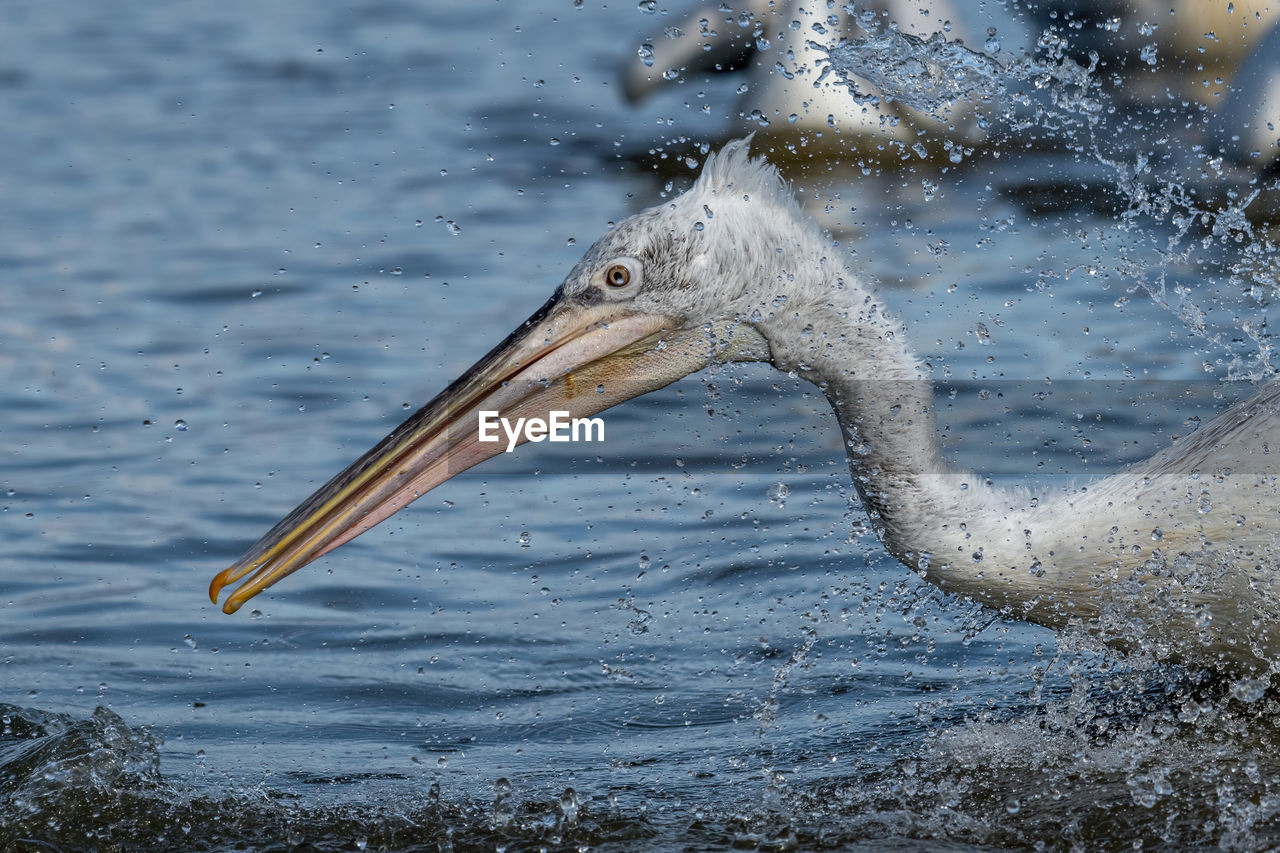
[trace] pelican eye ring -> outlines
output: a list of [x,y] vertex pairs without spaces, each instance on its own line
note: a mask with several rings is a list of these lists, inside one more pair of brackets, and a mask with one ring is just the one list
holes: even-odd
[[608,289],[620,290],[638,285],[641,279],[640,263],[632,258],[623,257],[616,259],[605,268],[603,275],[603,282]]

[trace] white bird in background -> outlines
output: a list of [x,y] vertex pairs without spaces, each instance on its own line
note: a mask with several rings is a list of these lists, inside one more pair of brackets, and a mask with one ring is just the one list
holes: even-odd
[[498,410],[504,418],[547,417],[555,409],[583,418],[719,362],[764,361],[816,384],[829,400],[840,423],[854,485],[882,542],[895,557],[947,591],[968,596],[1007,615],[1057,627],[1077,622],[1120,648],[1144,647],[1156,656],[1239,674],[1268,673],[1280,655],[1277,486],[1280,456],[1280,382],[1269,386],[1145,462],[1073,491],[1006,489],[944,462],[937,434],[932,383],[873,289],[819,227],[804,217],[772,165],[748,156],[748,140],[733,142],[709,159],[689,192],[620,222],[590,248],[546,304],[442,393],[286,517],[211,584],[210,596],[248,576],[222,605],[229,614],[273,583],[370,528],[454,475],[502,451],[505,445],[478,441],[478,411]]
[[749,132],[799,139],[804,146],[836,145],[846,154],[856,148],[868,153],[891,143],[894,155],[905,145],[921,143],[934,147],[942,141],[975,142],[983,137],[971,104],[958,102],[931,114],[879,97],[875,86],[863,79],[849,79],[866,98],[854,100],[845,82],[824,74],[826,50],[843,38],[864,34],[861,24],[895,28],[922,39],[939,33],[979,51],[998,34],[1010,44],[1029,45],[1031,33],[1020,19],[1006,15],[999,3],[980,3],[960,14],[949,0],[890,0],[854,17],[845,3],[829,7],[825,0],[746,0],[732,6],[714,3],[695,9],[678,26],[670,27],[622,66],[623,92],[632,103],[644,100],[669,83],[697,73],[744,70],[741,99],[729,131],[736,136]]
[[1034,4],[1034,15],[1041,25],[1055,24],[1078,34],[1072,41],[1074,52],[1098,51],[1104,59],[1122,65],[1129,63],[1152,69],[1142,54],[1143,47],[1154,48],[1156,64],[1183,78],[1188,94],[1212,91],[1214,74],[1228,75],[1254,48],[1280,13],[1280,6],[1269,0],[1078,0],[1043,0]]
[[[912,145],[940,157],[953,143],[976,147],[987,135],[978,114],[992,110],[982,91],[970,100],[959,98],[940,108],[920,109],[907,92],[881,92],[874,83],[852,74],[825,74],[827,52],[843,39],[867,40],[869,31],[894,29],[920,39],[943,37],[1005,64],[1034,50],[1033,22],[1001,3],[969,0],[887,0],[830,7],[821,0],[743,0],[739,3],[702,5],[628,59],[622,67],[623,92],[633,104],[700,73],[742,71],[741,94],[728,131],[733,136],[753,131],[787,140],[783,148],[839,149],[841,155],[887,153],[886,162],[895,162]],[[1280,25],[1274,25],[1280,5],[1269,0],[1096,0],[1086,3],[1053,0],[1035,5],[1036,27],[1050,27],[1065,35],[1067,50],[1084,64],[1091,50],[1102,56],[1101,74],[1128,69],[1116,101],[1154,99],[1167,107],[1169,89],[1204,102],[1216,112],[1207,147],[1258,168],[1280,160]],[[908,41],[899,43],[893,61],[921,76],[959,74],[961,70],[935,66],[939,53]],[[849,84],[865,97],[850,97]]]
[[1256,167],[1269,168],[1280,162],[1280,23],[1276,23],[1231,77],[1221,104],[1216,108],[1211,130],[1211,142],[1223,153],[1242,163]]

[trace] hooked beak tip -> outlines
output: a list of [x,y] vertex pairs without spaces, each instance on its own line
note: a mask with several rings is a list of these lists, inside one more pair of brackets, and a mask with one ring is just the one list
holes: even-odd
[[218,573],[212,580],[209,589],[209,596],[212,603],[217,604],[219,595],[224,586],[231,580],[231,568]]

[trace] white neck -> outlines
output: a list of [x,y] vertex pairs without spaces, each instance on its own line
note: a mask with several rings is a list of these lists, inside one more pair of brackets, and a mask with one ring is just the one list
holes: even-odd
[[692,210],[713,206],[718,214],[702,234],[719,260],[695,265],[708,284],[693,314],[703,317],[729,306],[728,318],[747,322],[767,340],[771,363],[819,385],[837,413],[854,482],[879,537],[893,555],[937,585],[1008,614],[1055,627],[1077,620],[1115,645],[1140,645],[1216,667],[1233,660],[1252,672],[1273,668],[1280,657],[1280,629],[1275,629],[1275,589],[1280,588],[1274,508],[1280,500],[1272,438],[1280,428],[1280,384],[1225,413],[1203,429],[1128,471],[1036,499],[1028,490],[1001,488],[945,463],[939,447],[930,376],[906,346],[900,326],[849,269],[841,252],[778,191],[775,174],[740,162],[745,150],[738,146],[711,164],[698,183],[706,192],[687,195]]
[[777,367],[792,370],[820,387],[835,410],[841,427],[853,481],[879,537],[894,556],[938,585],[996,608],[1012,607],[1016,616],[1059,625],[1070,615],[1046,603],[1046,598],[1075,587],[1079,577],[1054,571],[1054,545],[1041,534],[1033,545],[1031,531],[1057,529],[1040,521],[1045,515],[1026,494],[991,486],[974,474],[947,466],[941,455],[934,412],[932,381],[904,343],[900,326],[886,314],[876,296],[857,285],[848,270],[842,270],[802,305],[789,304],[762,325]]

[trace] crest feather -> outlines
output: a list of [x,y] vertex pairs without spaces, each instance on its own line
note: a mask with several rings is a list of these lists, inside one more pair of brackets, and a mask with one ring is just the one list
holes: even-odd
[[797,206],[788,184],[783,179],[775,167],[762,158],[752,158],[750,154],[751,134],[744,138],[728,142],[718,151],[708,156],[694,189],[714,195],[723,196],[731,193],[750,196],[753,200],[774,202],[786,208],[793,208]]

